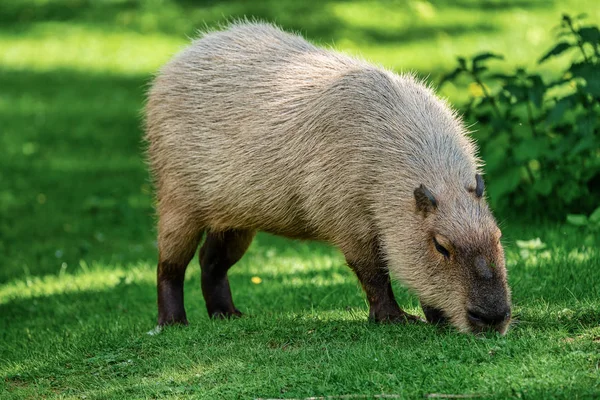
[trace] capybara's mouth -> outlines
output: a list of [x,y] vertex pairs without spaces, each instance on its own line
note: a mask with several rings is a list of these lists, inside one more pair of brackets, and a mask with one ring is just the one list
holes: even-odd
[[448,321],[442,310],[422,304],[422,308],[426,318],[429,323],[436,324],[446,324]]
[[510,322],[511,316],[511,312],[510,308],[505,309],[498,312],[495,310],[489,311],[483,311],[479,308],[467,309],[467,318],[472,332],[477,334],[478,333],[497,331],[503,335],[506,331]]

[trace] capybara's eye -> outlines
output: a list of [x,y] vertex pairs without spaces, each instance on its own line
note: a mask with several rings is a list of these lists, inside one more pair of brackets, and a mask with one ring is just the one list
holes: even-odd
[[448,258],[450,257],[450,252],[443,246],[437,241],[435,237],[433,237],[433,240],[436,250],[445,257]]

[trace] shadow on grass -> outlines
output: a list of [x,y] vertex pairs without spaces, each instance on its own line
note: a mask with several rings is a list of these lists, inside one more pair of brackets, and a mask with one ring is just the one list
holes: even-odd
[[3,216],[0,226],[0,282],[22,275],[41,275],[58,272],[64,262],[72,268],[82,259],[104,262],[133,262],[145,254],[154,254],[151,188],[143,159],[140,110],[147,78],[81,74],[73,71],[32,72],[26,71],[3,70],[0,74],[0,118],[3,122],[2,149],[0,168],[5,178],[0,191],[0,212]]

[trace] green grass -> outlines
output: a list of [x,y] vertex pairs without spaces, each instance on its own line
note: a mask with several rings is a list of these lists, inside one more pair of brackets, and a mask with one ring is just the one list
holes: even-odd
[[[199,286],[199,268],[194,264],[188,273],[186,299],[190,327],[165,329],[160,335],[148,335],[155,322],[154,270],[150,261],[80,263],[59,268],[60,258],[55,263],[58,272],[41,276],[27,275],[12,279],[0,287],[0,310],[3,320],[1,366],[5,394],[17,397],[60,396],[90,398],[188,396],[211,398],[288,397],[345,394],[392,394],[412,398],[431,393],[478,394],[488,397],[521,396],[525,398],[588,398],[598,395],[600,354],[600,286],[598,250],[580,247],[575,228],[544,226],[543,231],[507,225],[508,259],[518,322],[507,335],[478,338],[431,326],[402,326],[376,325],[367,322],[367,307],[358,284],[337,252],[323,245],[290,242],[264,235],[258,237],[246,257],[233,269],[230,276],[236,302],[247,314],[241,320],[210,321],[206,315]],[[514,238],[527,238],[540,234],[550,250],[523,259],[512,245]],[[401,306],[413,313],[419,313],[417,300],[400,287],[396,295]],[[263,281],[256,285],[251,278],[260,277]]]
[[[394,394],[407,399],[433,393],[478,394],[485,397],[562,398],[592,398],[600,395],[600,250],[582,245],[585,232],[556,222],[532,222],[525,216],[503,217],[508,265],[518,322],[506,336],[473,337],[430,326],[387,326],[367,323],[367,304],[356,280],[337,251],[322,244],[294,242],[261,234],[231,275],[234,299],[246,317],[230,321],[209,321],[200,292],[197,260],[189,268],[185,293],[190,327],[168,329],[155,336],[145,334],[155,326],[155,236],[150,187],[141,152],[141,112],[145,91],[153,72],[186,42],[196,28],[224,21],[225,17],[256,16],[303,32],[312,40],[356,53],[397,70],[411,70],[434,79],[452,68],[455,56],[491,50],[507,55],[509,65],[530,65],[554,42],[550,29],[559,22],[561,12],[586,12],[597,22],[600,10],[595,1],[406,1],[373,3],[354,1],[284,1],[248,2],[28,0],[0,1],[0,354],[0,398],[148,398],[165,397],[234,398]],[[548,247],[524,259],[514,240],[540,237]],[[401,307],[419,314],[417,299],[398,285],[395,292]],[[446,86],[443,93],[456,102],[465,97],[465,88]],[[543,72],[550,75],[558,66],[550,62]]]

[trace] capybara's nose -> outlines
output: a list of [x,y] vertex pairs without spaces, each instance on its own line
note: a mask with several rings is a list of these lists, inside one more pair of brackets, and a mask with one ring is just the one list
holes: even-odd
[[470,322],[474,325],[481,328],[494,328],[503,323],[507,321],[511,317],[511,312],[509,307],[504,307],[500,308],[492,309],[472,308],[467,310],[467,316]]

